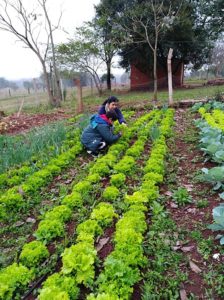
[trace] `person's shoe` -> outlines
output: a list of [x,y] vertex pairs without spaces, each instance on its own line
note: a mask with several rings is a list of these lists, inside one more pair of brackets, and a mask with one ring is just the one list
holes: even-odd
[[98,149],[101,150],[106,147],[106,143],[105,142],[101,142],[99,145]]
[[98,153],[90,150],[86,150],[88,151],[86,152],[94,157],[97,157],[98,155]]

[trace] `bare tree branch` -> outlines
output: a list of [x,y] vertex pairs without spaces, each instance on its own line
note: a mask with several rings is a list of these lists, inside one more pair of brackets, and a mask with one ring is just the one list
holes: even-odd
[[[56,26],[52,26],[51,23],[46,6],[47,0],[38,0],[34,3],[35,7],[29,9],[25,7],[22,0],[17,0],[13,1],[9,0],[1,0],[0,9],[0,30],[2,30],[12,34],[28,48],[35,53],[39,60],[42,66],[45,79],[49,96],[49,100],[52,105],[60,105],[60,97],[56,104],[52,94],[52,90],[47,71],[48,64],[47,61],[49,54],[49,49],[53,54],[54,52],[53,31],[58,29],[62,14],[61,13]],[[54,63],[54,71],[56,75],[56,69],[55,56],[53,57]],[[56,81],[59,82],[58,78]],[[60,93],[58,91],[58,96]],[[44,42],[40,40],[44,40]]]

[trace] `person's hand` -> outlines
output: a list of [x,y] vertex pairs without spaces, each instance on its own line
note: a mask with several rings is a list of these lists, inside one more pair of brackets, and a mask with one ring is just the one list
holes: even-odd
[[122,125],[127,127],[127,124],[123,122],[122,124],[121,122]]

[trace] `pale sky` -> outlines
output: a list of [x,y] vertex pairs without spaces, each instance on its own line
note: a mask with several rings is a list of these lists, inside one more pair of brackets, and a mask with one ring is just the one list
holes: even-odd
[[[1,43],[0,50],[0,77],[3,77],[8,80],[39,77],[42,72],[41,64],[35,54],[29,49],[25,49],[23,44],[17,40],[12,34],[0,30],[0,39]],[[52,19],[55,15],[56,20],[59,15],[61,9],[63,13],[60,25],[67,31],[71,34],[68,36],[62,32],[58,32],[54,37],[56,43],[62,42],[66,41],[68,37],[72,37],[72,34],[77,26],[81,26],[84,21],[90,21],[93,17],[95,12],[94,8],[94,4],[98,4],[101,0],[48,0],[49,6],[51,5],[52,9],[51,14]],[[35,0],[29,0],[29,4],[37,1]],[[52,12],[54,15],[53,17]]]

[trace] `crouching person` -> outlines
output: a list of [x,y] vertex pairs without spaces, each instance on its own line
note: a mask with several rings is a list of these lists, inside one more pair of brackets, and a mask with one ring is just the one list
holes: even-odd
[[90,120],[90,124],[84,130],[81,136],[81,141],[87,150],[88,153],[94,155],[94,156],[98,155],[98,153],[108,145],[112,144],[118,140],[120,138],[121,134],[113,134],[113,122],[117,120],[118,118],[117,114],[113,111],[109,111],[105,114],[101,115],[96,114],[92,116]]

